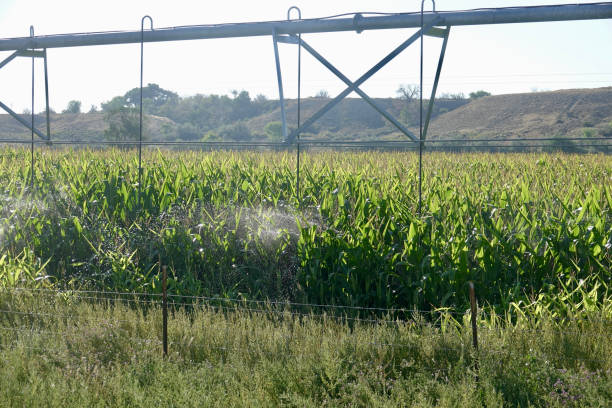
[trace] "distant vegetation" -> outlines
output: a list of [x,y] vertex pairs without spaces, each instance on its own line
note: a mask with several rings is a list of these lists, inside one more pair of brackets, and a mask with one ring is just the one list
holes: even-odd
[[81,102],[76,100],[71,100],[68,104],[66,109],[61,112],[64,113],[71,113],[76,114],[81,113]]
[[[502,139],[540,138],[555,139],[539,143],[544,148],[552,148],[570,152],[609,152],[611,143],[600,139],[612,135],[612,87],[604,88],[489,96],[488,91],[478,90],[466,96],[461,93],[439,93],[433,108],[428,139],[490,139],[493,146],[499,146]],[[235,91],[228,95],[197,95],[182,97],[155,84],[149,84],[143,90],[144,119],[143,139],[153,141],[281,141],[279,100],[269,100],[261,95],[253,97],[246,91]],[[51,114],[51,139],[92,141],[101,140],[138,140],[139,88],[135,88],[102,104],[99,109],[93,105],[85,115],[79,101],[71,101],[61,114]],[[360,98],[345,98],[301,134],[303,139],[348,140],[368,141],[405,140],[405,136]],[[416,85],[404,84],[399,87],[395,98],[375,98],[378,104],[412,131],[418,134],[420,89]],[[8,115],[0,115],[0,138],[30,138],[28,130]],[[301,99],[301,124],[330,101],[325,91],[316,96]],[[289,132],[297,127],[297,100],[288,98],[285,105]],[[582,147],[567,138],[586,138],[593,139],[588,147]],[[34,119],[40,129],[47,125],[45,115],[39,113]],[[520,150],[501,143],[502,147],[515,151]],[[425,109],[429,102],[425,98]]]
[[[172,120],[177,126],[163,129],[165,139],[178,139],[190,141],[203,139],[218,139],[241,140],[252,138],[250,132],[243,122],[248,119],[266,112],[271,111],[277,107],[278,102],[270,101],[264,96],[260,95],[252,99],[247,91],[234,91],[231,97],[226,95],[198,95],[187,97],[179,97],[176,93],[164,89],[155,84],[148,84],[143,90],[143,109],[146,114],[166,117]],[[117,122],[117,115],[124,129],[131,129],[128,112],[139,107],[140,88],[134,88],[122,96],[116,96],[111,100],[100,105],[110,126]],[[138,121],[136,116],[132,121]],[[126,138],[132,138],[129,133]]]
[[[171,91],[163,89],[156,84],[148,84],[143,90],[143,109],[146,114],[170,119],[174,125],[168,124],[162,128],[160,138],[167,140],[177,140],[192,141],[229,140],[244,141],[254,139],[266,139],[280,141],[282,137],[280,131],[279,118],[273,118],[262,124],[255,124],[248,122],[255,117],[273,114],[279,107],[278,101],[269,100],[261,94],[252,99],[247,91],[233,91],[231,95],[200,95],[181,97]],[[117,96],[100,106],[109,129],[104,133],[109,140],[132,140],[136,138],[132,131],[137,121],[137,117],[131,117],[130,112],[139,106],[139,88],[134,88],[122,96]],[[402,85],[398,91],[399,99],[397,104],[391,104],[388,108],[394,113],[408,126],[418,124],[418,85]],[[358,113],[353,114],[345,109],[340,113],[338,108],[327,115],[337,122],[335,126],[345,138],[355,138],[350,132],[355,128],[353,122],[356,118],[363,128],[376,128],[385,124],[376,112],[372,111],[365,115]],[[322,90],[313,98],[319,106],[323,106],[319,101],[330,98],[326,90]],[[294,101],[288,101],[288,106],[290,125],[295,125],[292,110],[296,110]],[[442,101],[442,108],[436,108],[434,115],[450,110]],[[461,95],[452,95],[453,101],[468,101]],[[311,135],[319,132],[319,124],[308,130]],[[442,97],[451,98],[448,94]],[[460,106],[454,103],[453,107]]]
[[491,93],[488,92],[483,90],[478,90],[480,91],[472,92],[469,95],[470,99],[475,99],[486,96],[491,96]]

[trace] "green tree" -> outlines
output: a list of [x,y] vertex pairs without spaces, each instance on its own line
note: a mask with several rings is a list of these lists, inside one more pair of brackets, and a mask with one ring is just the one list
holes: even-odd
[[103,112],[108,113],[106,112],[111,112],[119,110],[127,106],[126,102],[124,97],[120,96],[116,96],[111,100],[105,103],[101,103],[101,108]]
[[203,133],[195,126],[189,122],[187,123],[183,123],[178,125],[177,132],[178,138],[188,141],[196,140],[201,139]]
[[469,95],[470,99],[478,99],[478,98],[491,95],[492,94],[488,92],[483,90],[478,90],[480,91],[472,92]]
[[279,121],[274,121],[266,124],[264,128],[264,131],[268,139],[275,141],[278,141],[282,140],[282,123]]
[[[179,100],[178,94],[174,92],[161,88],[158,84],[150,83],[142,89],[143,104],[143,108],[147,113],[158,114],[165,104],[177,104]],[[127,92],[123,97],[124,101],[124,105],[131,107],[138,107],[140,103],[140,88],[134,88]]]
[[124,107],[106,111],[105,114],[104,119],[108,126],[104,133],[106,140],[113,141],[119,141],[138,140],[140,133],[140,122],[139,113],[136,108]]
[[61,112],[64,113],[72,113],[76,114],[81,113],[81,102],[77,100],[70,100],[68,104],[66,109]]
[[253,105],[252,105],[250,96],[248,92],[243,90],[244,91],[238,92],[237,90],[233,90],[232,93],[233,97],[232,102],[232,111],[230,116],[232,120],[241,120],[246,119],[255,115],[256,113]]
[[242,122],[238,122],[233,124],[227,125],[220,128],[218,134],[223,140],[228,140],[245,141],[250,140],[252,136],[250,131],[246,125]]

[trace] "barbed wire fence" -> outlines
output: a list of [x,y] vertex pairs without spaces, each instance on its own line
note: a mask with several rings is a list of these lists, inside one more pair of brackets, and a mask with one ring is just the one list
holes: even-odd
[[[387,353],[392,364],[403,365],[405,353],[419,347],[409,338],[369,338],[365,340],[354,338],[351,334],[355,326],[403,328],[413,335],[434,343],[433,352],[447,354],[463,359],[467,369],[472,369],[477,381],[479,377],[479,362],[481,358],[511,358],[513,351],[488,340],[500,331],[520,336],[540,336],[546,329],[527,325],[493,327],[484,323],[490,316],[486,310],[477,308],[475,293],[471,291],[472,309],[463,311],[444,308],[431,310],[350,306],[282,301],[229,298],[210,296],[197,296],[169,293],[165,284],[160,293],[15,287],[0,287],[0,349],[23,349],[43,355],[61,355],[71,352],[72,341],[96,332],[100,341],[126,342],[130,346],[162,354],[165,358],[170,354],[188,355],[196,350],[203,351],[210,359],[209,364],[220,363],[231,365],[231,356],[238,353],[251,359],[275,359],[282,353],[287,358],[296,357],[297,351],[292,342],[303,340],[295,337],[294,329],[296,325],[314,323],[322,327],[320,335],[315,341],[324,342],[325,325],[331,324],[345,328],[349,334],[333,348],[333,362],[353,365],[367,363],[362,357]],[[565,322],[571,322],[572,330],[559,326],[558,336],[588,337],[592,341],[605,341],[610,334],[605,330],[610,322],[609,316],[567,318]],[[230,335],[227,328],[239,319],[256,318],[259,322],[266,320],[286,329],[280,337],[271,339],[252,333],[241,337],[240,333]],[[197,321],[201,313],[217,316],[224,320],[226,332],[214,334],[194,344],[194,338],[206,330],[206,321]],[[186,329],[167,322],[169,316],[186,315],[194,322]],[[451,366],[432,365],[418,368],[436,375],[444,374]],[[576,329],[580,323],[596,324],[601,330],[585,332]],[[101,316],[79,312],[82,305],[102,312]],[[140,320],[129,319],[124,316],[125,310],[139,311]],[[478,340],[478,332],[486,335]],[[471,324],[471,331],[466,329]]]

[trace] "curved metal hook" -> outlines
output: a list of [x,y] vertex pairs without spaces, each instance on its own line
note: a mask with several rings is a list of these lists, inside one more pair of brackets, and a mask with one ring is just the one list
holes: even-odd
[[[432,0],[432,12],[436,13],[435,6],[435,0]],[[422,0],[421,11],[422,14],[424,10],[424,4],[426,0]]]
[[301,11],[299,7],[295,6],[292,6],[288,9],[287,14],[287,20],[292,20],[291,17],[291,12],[292,10],[296,10],[298,14],[298,20],[301,20]]
[[147,15],[146,15],[142,17],[141,22],[141,31],[144,31],[144,23],[145,19],[149,19],[150,23],[150,30],[152,31],[154,30],[153,25],[153,21],[151,16]]

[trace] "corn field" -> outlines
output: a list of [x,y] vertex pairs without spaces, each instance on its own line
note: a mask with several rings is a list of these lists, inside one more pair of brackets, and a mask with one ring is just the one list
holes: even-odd
[[414,153],[374,152],[308,152],[301,158],[300,185],[301,197],[297,196],[295,155],[287,152],[185,152],[152,150],[144,152],[141,193],[139,197],[137,154],[124,150],[38,150],[32,181],[28,149],[4,148],[0,151],[0,178],[3,188],[0,204],[0,286],[70,287],[160,293],[159,263],[169,266],[169,292],[178,295],[195,295],[382,308],[464,309],[468,306],[467,281],[475,282],[481,304],[506,312],[513,305],[540,305],[564,314],[571,304],[608,299],[612,266],[612,161],[609,156],[553,153],[472,154],[426,153],[424,160],[422,214],[418,213],[417,157]]

